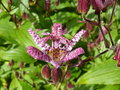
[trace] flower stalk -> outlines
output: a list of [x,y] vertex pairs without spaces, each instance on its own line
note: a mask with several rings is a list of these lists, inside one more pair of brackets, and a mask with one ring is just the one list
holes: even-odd
[[99,28],[103,37],[104,43],[107,49],[108,47],[109,49],[109,46],[106,38],[105,37],[104,33],[102,29],[101,24],[100,14],[98,14],[98,16]]

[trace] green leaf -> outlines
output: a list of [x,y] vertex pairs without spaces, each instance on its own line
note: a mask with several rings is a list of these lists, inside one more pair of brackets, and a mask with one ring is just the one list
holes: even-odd
[[4,17],[3,15],[3,17],[0,21],[0,37],[4,38],[6,40],[14,42],[16,41],[13,39],[14,30],[15,26],[15,24],[11,22],[9,22],[9,17],[8,15],[5,19]]
[[26,47],[29,46],[35,46],[35,43],[30,35],[29,36],[28,29],[30,29],[32,25],[32,23],[30,22],[25,22],[24,25],[22,25],[20,29],[15,31],[14,38],[19,44]]
[[4,59],[5,60],[13,60],[11,59],[18,61],[23,61],[27,63],[30,63],[35,61],[31,56],[27,54],[26,49],[27,48],[22,47],[18,47],[18,48],[7,50],[9,51],[0,50],[0,58]]
[[87,85],[89,84],[85,85],[80,85],[75,87],[74,90],[120,90],[120,86],[118,85],[99,85],[93,84],[95,85],[91,84]]
[[111,59],[109,60],[108,60],[102,63],[94,65],[96,66],[90,70],[78,79],[77,84],[80,84],[78,85],[83,84],[120,84],[120,80],[119,75],[120,77],[120,71],[119,73],[120,69],[120,68],[116,66],[117,62]]
[[20,83],[17,78],[14,78],[10,84],[9,90],[22,90],[22,85],[21,87]]
[[21,81],[20,80],[21,87],[22,85],[22,90],[33,90],[32,86],[30,86],[27,82]]

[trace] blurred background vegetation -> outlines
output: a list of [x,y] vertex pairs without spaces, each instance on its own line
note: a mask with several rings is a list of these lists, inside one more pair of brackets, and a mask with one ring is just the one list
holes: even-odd
[[[45,0],[14,0],[10,3],[8,3],[8,0],[0,0],[0,90],[55,90],[54,86],[50,83],[45,81],[41,76],[41,67],[47,63],[40,61],[38,61],[34,59],[26,53],[26,48],[29,46],[33,46],[38,48],[35,43],[32,39],[28,32],[29,27],[30,28],[34,29],[41,37],[43,37],[42,33],[47,31],[51,32],[51,26],[55,23],[60,23],[64,25],[67,29],[68,33],[63,36],[69,39],[70,39],[81,29],[86,29],[85,24],[86,23],[79,23],[78,20],[82,20],[82,15],[77,12],[77,0],[60,0],[58,7],[55,3],[57,1],[55,0],[51,0],[50,10],[46,10],[45,7]],[[112,60],[113,56],[113,51],[111,51],[96,59],[95,60],[85,64],[83,67],[76,67],[70,68],[71,78],[65,81],[68,82],[72,82],[75,86],[74,90],[120,90],[120,67],[116,67],[117,61]],[[94,56],[98,54],[100,52],[105,50],[105,47],[103,42],[102,42],[92,50],[90,51],[89,51],[87,46],[88,42],[93,41],[98,35],[98,28],[94,26],[93,25],[92,29],[95,33],[90,37],[86,39],[83,38],[82,40],[78,42],[76,46],[73,48],[82,47],[83,47],[85,51],[85,55],[82,56],[83,59],[89,56]],[[114,42],[117,43],[120,38],[120,10],[119,3],[120,5],[119,1],[118,3],[115,10],[115,14],[113,18],[113,23],[111,27],[111,32]],[[112,6],[108,8],[106,12],[101,14],[102,19],[103,21],[108,22],[111,14],[112,8]],[[97,16],[94,14],[94,10],[91,7],[86,17],[93,20],[96,20]],[[62,89],[64,89],[65,83],[62,84]],[[35,29],[40,29],[39,33]],[[106,34],[106,38],[109,40],[108,36]],[[76,60],[71,61],[74,63],[75,61]]]

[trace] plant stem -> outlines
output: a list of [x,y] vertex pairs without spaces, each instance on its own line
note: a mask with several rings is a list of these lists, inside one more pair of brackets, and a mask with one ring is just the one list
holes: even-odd
[[9,11],[4,5],[1,0],[0,3],[4,8],[8,13]]
[[117,3],[117,0],[115,0],[115,1],[112,12],[109,22],[109,24],[112,22],[114,13],[115,12],[115,8]]
[[112,44],[113,47],[114,45],[114,43],[112,37],[110,33],[110,31],[108,27],[104,26],[108,32],[109,37]]
[[66,74],[68,70],[69,65],[67,64],[65,68],[65,71],[62,78],[61,79],[61,80],[57,87],[57,90],[60,90],[61,85],[64,80]]
[[104,40],[104,45],[105,43],[106,48],[108,48],[107,38],[106,40],[104,33],[102,29],[101,24],[100,14],[98,14],[98,18],[99,26],[101,32]]
[[108,25],[109,26],[103,26],[107,29],[109,37],[112,44],[113,47],[114,45],[114,41],[113,43],[112,37],[110,33],[110,27],[112,23],[114,12],[115,14],[115,9],[117,1],[118,0],[115,0],[115,1],[111,15]]

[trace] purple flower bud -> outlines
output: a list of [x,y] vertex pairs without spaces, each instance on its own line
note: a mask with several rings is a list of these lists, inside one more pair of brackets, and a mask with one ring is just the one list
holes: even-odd
[[19,28],[22,22],[22,19],[19,19],[17,23],[17,27]]
[[14,65],[14,60],[11,60],[8,65],[11,67]]
[[29,18],[27,14],[24,12],[22,15],[22,20],[27,19]]
[[119,66],[120,68],[120,43],[117,47],[114,58],[112,59],[117,60],[118,60],[118,62],[117,66]]
[[52,68],[51,74],[52,80],[54,84],[55,84],[61,80],[62,74],[62,70],[59,68],[54,68],[53,70]]
[[105,0],[104,5],[104,9],[103,7],[102,11],[106,11],[107,8],[114,3],[115,0]]
[[95,8],[95,13],[98,14],[99,14],[102,9],[103,9],[104,5],[103,4],[103,0],[91,0],[91,1],[93,8],[94,10]]
[[44,65],[41,72],[43,78],[45,79],[49,79],[51,75],[51,70],[49,66],[48,65]]
[[88,31],[91,31],[92,29],[92,24],[88,22],[86,22],[86,27]]
[[65,79],[69,79],[71,77],[71,73],[68,71],[65,76]]
[[21,62],[20,65],[21,70],[24,66],[24,62]]
[[78,0],[78,5],[77,9],[79,13],[86,14],[88,11],[90,7],[90,0]]
[[75,87],[70,81],[67,85],[67,88],[70,89]]
[[37,71],[35,75],[36,75],[37,78],[39,75],[39,73]]
[[88,48],[89,52],[90,51],[95,47],[95,43],[93,42],[88,42],[88,46],[87,44]]
[[84,36],[84,37],[86,40],[89,36],[89,31],[87,29],[86,31],[83,36]]
[[25,71],[22,72],[24,76],[26,73]]
[[15,75],[18,79],[20,75],[19,74],[16,70],[15,73]]
[[50,12],[50,0],[45,0],[45,10],[48,12]]
[[60,0],[56,0],[55,3],[56,7],[57,5],[58,7]]

